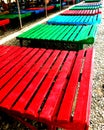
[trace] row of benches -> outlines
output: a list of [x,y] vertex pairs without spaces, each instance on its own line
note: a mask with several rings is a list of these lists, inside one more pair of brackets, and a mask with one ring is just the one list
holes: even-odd
[[[82,7],[89,7],[89,4],[80,5],[74,6],[81,8],[80,11],[81,14],[77,15],[79,12],[75,14],[75,12],[76,11],[71,9],[66,11],[70,11],[71,11],[70,14],[68,15],[65,15],[66,10],[65,12],[52,18],[47,21],[46,24],[36,25],[38,26],[34,27],[16,37],[20,40],[21,47],[23,45],[23,41],[25,40],[29,40],[35,47],[39,47],[39,46],[43,47],[61,49],[76,50],[83,49],[83,45],[86,44],[93,44],[96,35],[97,29],[97,23],[98,25],[101,21],[101,13],[99,5],[101,6],[100,2],[99,4],[91,4],[90,9],[92,6],[92,16],[91,14],[91,10],[87,10],[90,12],[90,16],[85,9],[87,15],[82,15]],[[97,10],[93,10],[93,7],[98,7],[97,11],[98,11],[96,15],[96,11]],[[74,12],[74,14],[73,15],[72,11]],[[72,15],[70,15],[71,13],[72,13]],[[64,15],[62,14],[64,13]],[[95,14],[93,14],[94,12]],[[88,26],[85,26],[86,25]]]
[[[97,24],[84,26],[80,25],[75,26],[69,25],[56,25],[40,24],[33,28],[28,30],[17,37],[20,41],[21,45],[23,45],[22,40],[31,40],[33,45],[34,44],[38,43],[40,48],[31,48],[11,46],[0,46],[0,92],[0,109],[23,123],[26,126],[32,130],[37,130],[36,126],[30,125],[29,122],[24,121],[24,118],[41,122],[47,125],[47,129],[52,130],[56,130],[57,128],[61,128],[69,130],[88,130],[89,125],[90,111],[91,102],[92,84],[93,64],[94,48],[81,49],[84,43],[89,44],[93,44],[97,27]],[[41,48],[39,44],[47,43],[50,45],[50,41],[52,43],[51,46],[52,47],[54,42],[54,49],[49,49]],[[56,50],[57,43],[61,47],[60,50]],[[73,49],[71,45],[75,47],[73,51],[68,51],[69,49]],[[69,48],[65,50],[64,46]],[[76,50],[77,45],[77,52]]]
[[[57,8],[57,4],[55,5],[46,6],[48,7],[46,8],[40,7],[28,8],[24,10],[20,10],[21,18],[22,19],[27,18],[32,16],[32,17],[36,18],[37,15],[45,14],[45,10],[50,11],[57,9],[59,6]],[[12,20],[17,20],[18,22],[19,18],[18,11],[18,10],[11,13],[0,15],[0,26],[4,28],[5,28],[4,30],[5,32],[6,27],[6,25],[11,23]],[[62,4],[62,7],[66,5],[66,4],[64,1]],[[9,22],[5,22],[8,20],[9,20]]]

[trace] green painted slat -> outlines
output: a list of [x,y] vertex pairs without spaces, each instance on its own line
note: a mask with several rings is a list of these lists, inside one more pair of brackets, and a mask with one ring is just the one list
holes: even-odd
[[57,41],[57,37],[59,37],[61,32],[64,28],[64,26],[59,26],[61,27],[57,30],[59,31],[55,31],[54,36],[51,36],[50,39],[55,41],[56,39]]
[[74,26],[69,26],[68,28],[67,25],[64,31],[57,39],[57,40],[62,41],[64,37],[68,34],[73,27]]
[[83,26],[78,26],[76,30],[75,31],[68,40],[69,41],[73,41],[71,42],[75,41],[76,36],[79,34],[82,27]]
[[63,26],[60,30],[59,33],[60,31],[59,35],[57,32],[56,34],[54,38],[54,39],[52,37],[52,41],[53,40],[55,40],[55,39],[60,41],[59,38],[62,34],[63,36],[63,32],[67,29],[67,26]]
[[[86,44],[90,44],[93,43],[94,41],[93,42],[94,38],[92,34],[91,33],[90,35],[92,26],[88,27],[84,26],[81,30],[79,34],[77,36],[75,40],[77,42],[81,41],[79,42],[84,43],[85,41]],[[96,28],[95,26],[92,32],[94,33]],[[89,43],[88,38],[90,41],[90,43]]]
[[[52,29],[51,31],[51,26],[49,27],[50,26],[46,26],[46,27],[41,34],[36,37],[38,39],[46,40],[44,39],[46,39],[47,36],[48,38],[48,34],[51,33]],[[41,30],[40,29],[40,31],[41,31]]]
[[48,28],[47,24],[46,26],[44,26],[37,31],[33,33],[30,37],[33,39],[39,39],[40,36],[44,34],[44,32],[47,32],[49,28]]
[[100,6],[75,6],[71,8],[69,9],[71,10],[92,10],[100,8]]
[[87,44],[93,44],[94,42],[97,30],[97,26],[92,26],[90,30],[89,39],[87,40]]
[[29,34],[30,35],[34,33],[34,32],[38,30],[42,27],[45,26],[41,24],[40,26],[40,24],[36,26],[23,33],[19,35],[18,34],[18,38],[27,38]]
[[44,33],[44,34],[41,38],[41,39],[46,40],[51,40],[50,36],[55,33],[59,28],[60,30],[60,27],[59,26],[55,26],[55,27],[54,29],[52,25],[49,26],[51,27],[50,30],[46,33],[48,34]]
[[68,41],[68,40],[70,37],[74,32],[77,28],[77,26],[73,26],[73,27],[69,32],[62,40],[63,41]]
[[56,39],[60,34],[59,33],[63,28],[65,26],[55,25],[59,28],[56,29],[55,27],[55,30],[51,33],[53,34],[49,35],[50,36],[46,39],[51,40],[56,40]]
[[88,27],[87,29],[84,25],[80,32],[77,36],[75,40],[78,42],[82,40],[85,40],[85,38],[88,33]]

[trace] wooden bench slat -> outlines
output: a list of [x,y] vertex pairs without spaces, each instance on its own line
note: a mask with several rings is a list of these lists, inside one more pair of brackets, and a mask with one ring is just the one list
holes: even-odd
[[[9,50],[12,50],[11,47],[6,46],[2,46],[1,44],[0,48],[1,52],[0,50],[0,61],[2,57],[6,55],[6,54]],[[11,52],[12,51],[10,51],[10,52]]]
[[69,34],[72,28],[72,26],[69,26],[71,27],[67,29],[67,26],[66,28],[63,32],[62,34],[57,37],[57,40],[62,41],[65,37],[67,34],[68,32]]
[[[49,27],[47,27],[47,32],[44,32],[42,36],[38,37],[39,40],[39,38],[45,40],[47,40],[45,39],[50,40],[53,34],[53,36],[56,34],[58,34],[56,33],[62,29],[62,27],[60,28],[59,26],[55,26],[55,28],[54,28],[51,26]],[[49,29],[50,28],[50,31]]]
[[[60,51],[54,51],[50,57],[48,60],[48,58],[44,59],[44,63],[45,62],[46,62],[44,66],[39,70],[35,71],[37,70],[31,70],[33,73],[34,71],[38,72],[38,73],[29,85],[28,87],[23,94],[16,103],[15,106],[13,106],[12,110],[21,112],[22,114],[25,110],[25,108],[27,104],[29,104],[30,99],[31,99],[34,94],[38,90],[39,86],[44,78],[47,74],[48,73],[51,66],[54,62],[58,55]],[[40,62],[40,63],[43,62],[41,59]],[[39,67],[37,68],[37,66],[35,68],[38,69]],[[39,65],[37,63],[38,67]],[[46,60],[48,61],[45,61]]]
[[[51,91],[47,99],[43,109],[42,108],[42,113],[41,111],[39,117],[43,119],[44,120],[52,121],[52,120],[56,118],[56,114],[57,114],[60,108],[59,107],[61,104],[64,92],[66,88],[66,85],[68,81],[67,77],[69,77],[71,73],[73,66],[74,61],[75,63],[76,53],[74,52],[70,52],[67,57],[65,62],[64,63],[64,64],[61,69],[56,80],[54,85],[53,86]],[[63,79],[64,76],[64,81]]]
[[76,33],[73,33],[68,40],[71,39],[69,40],[74,41],[76,36],[78,35],[82,28],[82,26],[79,26],[76,30],[75,29]]
[[100,9],[97,9],[93,10],[67,10],[61,13],[61,15],[92,15],[101,14],[101,10]]
[[[45,50],[43,49],[42,51],[41,49],[39,55],[37,55],[33,57],[34,54],[35,54],[35,53],[34,49],[30,54],[30,56],[33,56],[31,57],[28,58],[30,59],[29,62],[26,62],[23,68],[18,72],[17,72],[16,76],[12,78],[10,82],[6,85],[7,86],[3,88],[1,92],[0,90],[0,100],[4,100],[2,99],[5,98],[5,97],[15,86],[21,79],[22,77],[23,79],[23,77],[29,70],[40,56],[44,53]],[[3,94],[4,93],[6,94]]]
[[97,6],[82,6],[78,5],[80,6],[75,6],[69,9],[72,10],[93,10],[98,9],[102,7],[101,5]]
[[[28,62],[28,61],[30,57],[28,59],[28,54],[31,53],[29,52],[33,50],[31,49],[29,49],[27,50],[23,52],[24,51],[21,52],[22,54],[23,55],[19,54],[18,53],[19,57],[17,61],[16,57],[14,60],[11,60],[11,64],[7,65],[10,67],[7,68],[7,66],[4,68],[3,67],[4,71],[6,68],[7,72],[5,75],[6,76],[3,76],[0,80],[0,86],[2,86],[7,82],[14,76],[15,76],[15,75],[18,71],[16,70],[19,70],[23,67],[26,62]],[[9,68],[12,67],[11,69]],[[9,73],[8,71],[9,69]]]
[[[87,49],[85,60],[83,69],[81,78],[79,92],[77,100],[76,107],[73,120],[76,121],[86,122],[86,123],[89,122],[89,114],[91,102],[90,99],[91,101],[91,94],[92,90],[91,88],[92,84],[92,80],[90,79],[92,79],[93,61],[92,62],[93,56],[93,52],[92,48],[88,50]],[[87,110],[87,114],[86,112]]]
[[[18,56],[21,55],[21,52],[23,52],[25,50],[25,48],[22,48],[21,50],[18,50],[18,52],[15,53],[11,56],[7,58],[7,60],[3,62],[2,64],[0,64],[0,69],[3,69],[0,71],[0,78],[6,74],[21,58]],[[13,60],[16,62],[13,62]],[[15,58],[16,57],[16,58]],[[13,63],[12,62],[13,62]]]
[[43,27],[45,25],[40,24],[38,25],[37,26],[32,28],[25,32],[20,35],[20,37],[25,37],[25,38],[29,36],[30,35],[31,35],[36,31]]
[[[37,94],[36,94],[29,107],[27,108],[26,113],[31,114],[33,114],[36,118],[38,116],[38,112],[40,109],[40,108],[46,97],[48,92],[49,92],[50,89],[52,84],[53,84],[55,78],[59,72],[61,70],[59,70],[63,62],[63,61],[65,58],[68,52],[66,50],[64,53],[64,51],[56,58],[58,58],[55,63],[51,69],[51,71],[49,71],[47,76],[41,86]],[[34,105],[35,103],[35,107]]]
[[[96,31],[93,30],[97,30],[97,27],[95,26],[89,26],[92,28],[89,28],[83,27],[80,32],[77,36],[75,40],[78,41],[79,41],[80,39],[81,43],[86,42],[88,44],[92,44],[94,42],[94,38],[92,37],[95,37]],[[86,39],[87,39],[87,40],[86,41]]]
[[[41,39],[43,35],[45,35],[46,34],[47,36],[48,30],[51,31],[51,26],[49,27],[47,25],[42,27],[42,28],[40,28],[40,30],[37,31],[35,34],[33,33],[32,36],[29,37],[32,37],[33,40],[34,38]],[[41,30],[41,31],[40,30]],[[41,37],[40,37],[41,36]]]
[[[63,37],[62,41],[68,41],[68,38],[69,40],[71,36],[77,29],[76,25],[75,27],[74,25],[69,32],[64,36],[66,37]],[[69,36],[69,34],[70,34],[70,35]],[[71,41],[71,40],[70,39],[70,41]]]
[[[17,57],[18,56],[18,54],[21,54],[22,51],[23,51],[26,49],[25,47],[20,50],[19,50],[19,48],[17,47],[14,49],[14,47],[13,48],[11,47],[11,49],[9,49],[9,46],[7,50],[5,49],[5,50],[3,49],[3,52],[1,51],[2,54],[1,54],[1,56],[0,56],[0,62],[2,62],[2,65],[0,65],[0,68],[1,68],[10,62],[10,61],[14,59],[14,57]],[[4,60],[5,57],[7,59],[7,61]],[[8,56],[7,56],[7,53],[8,53]],[[19,50],[19,51],[18,50]],[[17,53],[18,52],[18,53]]]
[[[31,69],[22,79],[22,81],[20,81],[16,87],[16,88],[13,89],[11,93],[10,93],[6,99],[8,100],[4,100],[2,104],[4,104],[2,105],[6,107],[5,108],[7,107],[9,110],[10,108],[13,104],[14,102],[15,104],[16,98],[17,100],[20,96],[22,92],[23,93],[27,87],[29,83],[33,78],[36,74],[47,59],[50,55],[52,51],[53,50],[50,50],[46,52],[41,58]],[[19,105],[19,110],[21,107],[21,105]],[[38,55],[37,53],[37,56],[39,59]],[[36,58],[34,57],[34,59],[38,59]],[[7,102],[10,101],[9,103]],[[22,99],[23,101],[23,98]]]
[[[60,30],[55,31],[55,33],[52,33],[54,34],[50,37],[50,41],[52,39],[53,40],[57,40],[55,39],[59,40],[60,38],[61,36],[62,38],[63,32],[65,32],[67,29],[67,27],[63,27],[65,28],[61,27]],[[58,25],[57,24],[57,26],[58,26]],[[58,33],[59,32],[61,33]]]
[[[92,15],[94,16],[91,15],[87,16],[83,15],[77,16],[74,15],[72,16],[58,15],[53,18],[48,20],[47,22],[48,24],[52,24],[67,25],[88,25],[99,24],[101,21],[101,15],[99,14],[97,15]],[[84,20],[88,19],[87,20],[87,21]],[[89,20],[92,19],[92,21]],[[95,18],[96,16],[96,20]]]
[[[41,28],[37,29],[35,34],[33,33],[29,35],[27,35],[28,40],[31,36],[32,39],[34,39],[34,37],[37,37],[38,39],[38,35],[40,35],[44,33],[42,32],[47,30],[47,26],[42,26]],[[40,32],[40,30],[41,30],[41,31]],[[35,31],[34,30],[34,32],[35,32]],[[30,32],[29,31],[29,33],[30,33]]]
[[92,2],[88,3],[85,3],[78,5],[75,6],[83,6],[81,7],[86,6],[92,6],[90,7],[95,6],[101,6],[103,4],[100,2]]
[[70,122],[72,109],[73,105],[74,98],[76,91],[76,90],[78,83],[79,78],[81,69],[84,56],[85,52],[86,51],[83,50],[79,51],[74,67],[69,81],[68,85],[66,89],[65,94],[63,98],[63,101],[60,107],[60,110],[58,114],[57,121],[62,122]]

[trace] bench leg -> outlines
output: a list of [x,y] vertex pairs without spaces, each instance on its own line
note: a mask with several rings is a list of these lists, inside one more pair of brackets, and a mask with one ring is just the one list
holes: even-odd
[[31,130],[36,130],[38,129],[34,127],[36,126],[33,126],[29,123],[25,121],[20,117],[11,113],[4,111],[5,113],[9,115],[9,116],[14,118],[16,120],[20,122],[25,126]]
[[56,127],[52,125],[48,125],[48,130],[57,130],[57,128]]
[[6,31],[6,28],[4,24],[3,26],[3,30]]
[[23,41],[24,40],[20,39],[20,44],[21,48],[23,45]]
[[19,121],[23,124],[25,124],[23,125],[27,127],[31,130],[37,130],[37,129],[27,122],[25,121],[21,118],[16,116],[17,117],[13,116],[13,118],[17,119]]
[[83,48],[83,44],[79,44],[78,46],[78,50],[84,49]]

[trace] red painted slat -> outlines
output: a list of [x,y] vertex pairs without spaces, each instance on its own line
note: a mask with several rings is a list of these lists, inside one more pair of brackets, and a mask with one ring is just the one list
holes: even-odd
[[[4,59],[6,59],[5,61],[9,58],[11,58],[11,55],[14,53],[19,49],[19,47],[14,48],[13,46],[11,47],[9,46],[3,47],[2,49],[0,49],[1,51],[0,51],[0,62],[4,62]],[[8,54],[8,55],[7,55]],[[10,56],[10,57],[9,57]]]
[[39,65],[37,64],[35,68],[36,68],[36,70],[32,70],[35,74],[35,71],[38,72],[38,73],[33,80],[29,85],[28,87],[18,101],[12,109],[12,110],[19,111],[22,113],[24,112],[24,109],[32,97],[33,95],[39,87],[40,84],[48,72],[51,66],[57,57],[57,55],[58,55],[60,51],[54,51],[51,56],[48,57],[50,58],[45,57],[47,58],[42,57],[40,61],[41,64],[45,62],[46,62],[43,67],[39,70],[38,67]]
[[[84,129],[86,124],[88,127],[90,110],[91,100],[92,71],[93,69],[93,47],[86,50],[81,50],[78,52],[72,52],[56,50],[36,49],[29,48],[11,47],[6,47],[0,46],[1,51],[0,54],[0,59],[5,57],[3,62],[3,58],[1,64],[6,69],[1,69],[0,72],[5,72],[5,76],[0,79],[0,109],[5,108],[10,110],[10,112],[20,112],[23,116],[30,115],[27,117],[34,117],[34,119],[38,119],[44,122],[46,122],[47,126],[50,120],[50,124],[55,125],[61,128],[72,129],[74,130],[79,129]],[[74,101],[77,85],[79,89],[78,92],[78,96],[76,102],[75,110],[73,114],[73,120],[70,119],[72,112],[73,101]],[[9,53],[9,58],[8,56]]]
[[61,105],[57,120],[58,121],[64,122],[63,121],[69,122],[71,116],[73,101],[74,101],[74,97],[75,95],[78,82],[78,81],[80,74],[82,63],[85,51],[83,50],[82,50],[78,52],[78,55],[76,60],[75,65],[72,72],[68,85],[66,90],[65,95],[63,99],[63,101]]
[[[2,55],[3,56],[3,55],[7,53],[5,52],[11,49],[11,47],[9,46],[4,46],[0,45],[0,59]],[[2,53],[3,53],[4,54],[2,54]]]
[[5,71],[6,69],[7,71],[6,75],[1,78],[0,79],[0,87],[4,86],[4,83],[5,85],[7,81],[8,82],[14,75],[15,77],[15,75],[19,70],[20,72],[20,70],[24,65],[27,61],[28,63],[28,61],[30,57],[30,54],[28,57],[28,55],[32,50],[32,48],[30,48],[26,50],[19,55],[18,59],[14,58],[16,59],[10,61],[12,62],[8,65],[10,67],[7,67],[9,68],[5,67]]
[[49,96],[42,111],[43,112],[41,112],[39,117],[43,119],[46,119],[50,121],[54,118],[56,114],[59,110],[59,105],[60,107],[61,103],[65,89],[66,89],[66,85],[68,81],[67,76],[68,78],[70,74],[73,67],[74,62],[76,57],[76,52],[70,52],[61,69],[55,82],[54,86],[53,86]]
[[40,108],[40,107],[43,103],[43,101],[44,101],[47,94],[48,93],[51,86],[54,81],[55,77],[55,75],[56,77],[62,64],[68,52],[66,51],[62,51],[61,53],[57,58],[57,59],[55,63],[49,72],[47,76],[44,81],[40,87],[39,91],[37,92],[35,96],[27,110],[26,113],[34,115],[36,118],[38,116],[38,112]]
[[35,50],[33,50],[30,54],[29,60],[30,58],[29,62],[27,62],[25,63],[23,68],[21,69],[23,70],[21,70],[17,73],[15,77],[12,78],[10,82],[5,86],[7,87],[3,87],[2,91],[0,91],[0,101],[12,90],[15,86],[23,77],[31,68],[35,63],[37,59],[37,58],[41,57],[41,56],[45,51],[45,49],[41,49],[38,53],[40,53],[34,56],[35,52]]
[[[5,108],[11,109],[10,108],[16,100],[18,98],[19,98],[22,92],[25,91],[26,87],[28,87],[29,82],[30,82],[35,75],[43,65],[46,60],[50,55],[52,51],[53,50],[50,50],[45,53],[44,54],[40,59],[39,58],[40,55],[37,53],[37,57],[35,58],[34,56],[34,59],[38,59],[40,60],[35,64],[34,65],[35,60],[33,63],[33,67],[28,71],[30,72],[26,73],[22,80],[23,81],[20,81],[18,85],[17,84],[16,89],[15,87],[12,91],[3,102],[2,105],[6,107]],[[21,104],[19,106],[21,109]],[[23,101],[23,98],[22,99]]]
[[[12,67],[13,66],[12,61],[13,61],[19,58],[20,58],[19,55],[21,55],[21,53],[25,50],[25,48],[22,48],[21,50],[20,49],[16,51],[17,52],[12,55],[6,58],[6,60],[3,61],[2,64],[0,64],[0,69],[3,69],[0,71],[0,79],[6,72],[8,69],[10,69],[10,67]],[[11,65],[8,64],[11,64]],[[6,69],[6,68],[8,68]],[[4,58],[3,58],[4,59]],[[12,65],[12,66],[11,66]],[[9,67],[8,67],[9,66]]]
[[85,123],[85,122],[87,123],[89,119],[90,103],[91,96],[92,84],[92,73],[93,67],[92,69],[93,65],[93,52],[92,48],[90,49],[88,49],[86,53],[86,55],[84,67],[82,73],[80,85],[79,92],[77,100],[76,109],[75,108],[74,119],[72,120],[76,121],[80,121],[81,123]]

